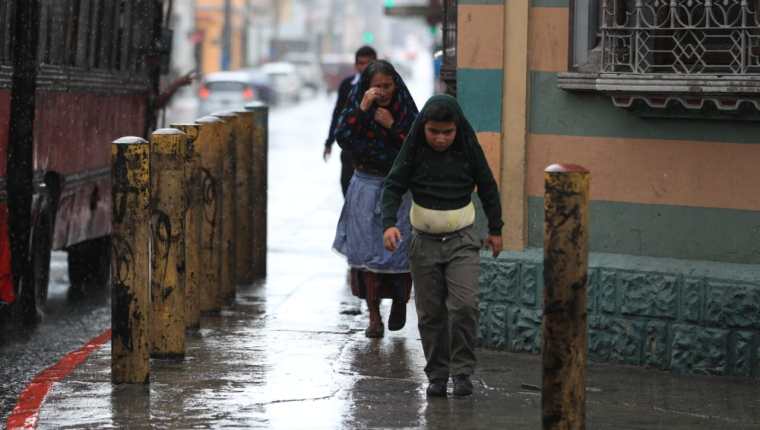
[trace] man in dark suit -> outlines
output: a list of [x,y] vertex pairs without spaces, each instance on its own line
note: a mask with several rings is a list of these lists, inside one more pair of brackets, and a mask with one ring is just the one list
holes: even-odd
[[[377,59],[377,55],[375,50],[368,46],[363,46],[355,52],[355,68],[357,73],[344,79],[341,83],[338,90],[338,97],[333,112],[328,138],[326,140],[323,155],[324,160],[327,161],[332,151],[332,146],[335,140],[335,131],[337,127],[340,115],[346,104],[350,92],[354,85],[359,82],[360,75],[369,64]],[[352,159],[349,151],[342,150],[341,155],[341,162],[342,166],[341,175],[341,184],[343,195],[345,196],[353,171]]]

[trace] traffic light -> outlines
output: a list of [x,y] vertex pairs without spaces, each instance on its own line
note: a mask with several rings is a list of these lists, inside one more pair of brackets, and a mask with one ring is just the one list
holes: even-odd
[[395,0],[385,0],[384,4],[385,8],[391,8],[395,6]]

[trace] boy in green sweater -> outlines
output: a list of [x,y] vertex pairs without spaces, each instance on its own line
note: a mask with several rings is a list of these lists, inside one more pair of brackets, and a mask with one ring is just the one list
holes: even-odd
[[472,128],[453,97],[438,94],[428,101],[417,118],[384,183],[382,209],[385,248],[394,252],[401,238],[400,231],[395,227],[397,211],[406,190],[411,191],[413,201],[410,215],[413,232],[409,249],[410,267],[415,289],[415,298],[422,344],[427,363],[425,369],[429,382],[427,396],[446,396],[448,379],[452,375],[454,396],[472,395],[473,386],[470,377],[475,367],[476,359],[474,352],[479,314],[478,293],[480,253],[483,243],[474,226],[475,208],[470,196],[476,187],[488,220],[488,236],[485,242],[495,258],[502,250],[501,231],[502,227],[500,199],[496,183]]

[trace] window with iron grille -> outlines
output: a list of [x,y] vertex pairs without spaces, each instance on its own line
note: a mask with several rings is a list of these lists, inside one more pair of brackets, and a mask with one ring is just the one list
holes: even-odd
[[570,72],[559,74],[559,87],[571,91],[596,91],[610,95],[615,106],[629,108],[638,106],[640,111],[677,111],[685,116],[707,112],[756,120],[760,117],[760,0],[573,0],[571,17],[572,35]]
[[603,72],[648,74],[657,73],[728,75],[760,74],[760,19],[756,3],[742,0],[602,0],[601,41],[603,54],[601,68]]
[[443,9],[444,13],[442,25],[443,53],[444,53],[443,62],[441,70],[441,79],[446,83],[446,92],[451,95],[456,95],[457,82],[456,78],[457,60],[457,54],[456,50],[457,42],[457,16],[458,0],[444,0],[443,5]]

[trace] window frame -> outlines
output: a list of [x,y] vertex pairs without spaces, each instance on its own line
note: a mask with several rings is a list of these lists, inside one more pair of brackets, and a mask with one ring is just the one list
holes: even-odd
[[[579,26],[585,22],[576,15],[582,12],[579,8],[586,4],[593,4],[594,0],[570,0],[569,29],[568,72],[558,74],[558,88],[568,91],[601,93],[608,96],[616,107],[625,108],[644,116],[663,117],[729,119],[746,119],[756,121],[760,118],[760,72],[724,74],[716,73],[678,73],[672,72],[638,73],[605,70],[602,56],[606,54],[601,20],[597,20],[601,39],[597,46],[579,55],[578,40],[584,41],[584,37],[576,37]],[[755,18],[758,31],[758,40],[749,42],[749,49],[760,50],[760,0],[753,0]],[[587,54],[592,61],[581,65],[577,60]],[[596,0],[600,3],[595,13],[600,17],[605,0]],[[586,33],[590,35],[593,31],[587,27]],[[590,13],[587,6],[585,12]]]

